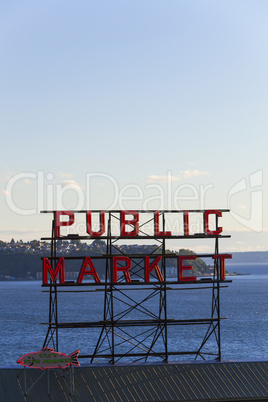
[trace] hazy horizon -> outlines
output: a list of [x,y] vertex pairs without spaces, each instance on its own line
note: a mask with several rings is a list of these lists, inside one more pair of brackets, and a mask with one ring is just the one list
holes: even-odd
[[230,208],[231,212],[222,218],[220,222],[225,234],[232,234],[231,238],[222,242],[222,251],[267,251],[268,238],[267,209],[267,175],[268,33],[267,21],[268,3],[263,0],[211,0],[125,1],[121,0],[96,2],[83,0],[75,2],[38,2],[27,0],[22,3],[16,0],[1,4],[1,123],[2,160],[0,174],[0,206],[1,214],[0,239],[38,239],[51,231],[51,216],[40,214],[40,210],[53,209],[221,209]]

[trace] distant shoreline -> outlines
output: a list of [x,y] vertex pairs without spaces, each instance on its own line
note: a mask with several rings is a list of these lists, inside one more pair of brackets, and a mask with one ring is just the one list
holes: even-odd
[[257,265],[267,265],[268,267],[268,261],[266,262],[233,262],[233,260],[230,261],[232,262],[228,262],[226,263],[226,267],[236,265],[254,265],[252,264]]
[[[0,278],[0,282],[27,282],[25,281],[32,282],[41,282],[42,284],[42,280],[33,278],[34,279],[28,278],[24,278],[8,279]],[[240,273],[234,272],[232,273],[226,273],[226,276],[243,276],[252,275],[252,273]],[[196,277],[201,278],[212,278],[212,275],[198,275],[197,273]],[[169,279],[174,280],[173,276],[166,279]]]

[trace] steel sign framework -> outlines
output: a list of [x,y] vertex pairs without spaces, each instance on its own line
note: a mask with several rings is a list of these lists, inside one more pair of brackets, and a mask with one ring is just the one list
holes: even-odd
[[[218,219],[225,210],[209,211],[215,218],[214,230],[209,229],[207,211],[202,210],[186,211],[163,211],[154,211],[123,211],[101,211],[76,211],[72,212],[42,211],[53,214],[51,237],[41,239],[51,241],[51,254],[48,258],[53,272],[60,271],[59,265],[60,257],[57,253],[57,241],[62,240],[78,239],[88,241],[99,239],[106,240],[106,254],[102,256],[92,256],[91,261],[94,268],[94,260],[102,258],[105,262],[105,281],[100,281],[70,284],[51,277],[48,283],[43,283],[43,287],[49,287],[49,315],[48,328],[43,347],[53,347],[57,352],[61,328],[73,330],[80,328],[99,328],[99,335],[94,348],[85,354],[81,354],[78,358],[93,362],[106,362],[114,364],[120,362],[143,362],[155,360],[167,362],[176,356],[198,359],[221,359],[221,339],[220,290],[228,282],[223,274],[224,259],[219,253],[219,239],[231,236],[222,234],[218,226]],[[214,243],[214,254],[201,254],[197,256],[214,258],[213,277],[198,280],[194,277],[185,277],[182,273],[178,280],[167,278],[167,259],[174,259],[175,264],[179,255],[167,253],[166,241],[170,239],[206,239],[210,237]],[[68,291],[72,290],[71,286],[93,286],[99,291],[103,290],[104,296],[103,316],[99,321],[76,322],[58,322],[58,309],[62,307],[58,303],[58,290],[68,286]],[[187,289],[211,292],[211,307],[209,316],[198,318],[184,318],[180,316],[180,309],[176,318],[168,316],[168,296],[170,291],[174,290],[178,291]],[[191,326],[198,329],[206,327],[206,331],[202,333],[199,345],[191,345],[190,338],[188,350],[175,350],[171,348],[168,340],[171,327]],[[74,214],[87,214],[87,224],[91,222],[92,214],[98,214],[100,218],[97,232],[88,227],[87,233],[81,235],[60,233],[61,226],[71,226],[74,221]],[[152,238],[156,243],[150,254],[130,254],[121,249],[120,240],[136,242]],[[175,216],[172,214],[183,214],[184,224],[183,234],[173,234],[167,230],[167,216]],[[189,233],[189,213],[201,214],[204,218],[204,229],[202,233],[193,234]],[[65,256],[65,259],[85,259],[85,256]],[[67,214],[69,221],[61,221],[60,217]],[[114,229],[119,223],[120,233],[114,233]],[[140,216],[144,218],[142,224],[138,221]],[[153,226],[155,232],[146,229]],[[91,276],[93,271],[86,270]],[[224,257],[231,258],[230,254]],[[122,229],[122,218],[124,225]]]

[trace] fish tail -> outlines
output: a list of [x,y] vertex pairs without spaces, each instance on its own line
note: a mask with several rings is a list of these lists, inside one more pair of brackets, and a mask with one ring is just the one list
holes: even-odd
[[70,364],[74,365],[75,366],[80,366],[78,359],[78,355],[80,351],[80,349],[72,353],[68,356],[71,360]]

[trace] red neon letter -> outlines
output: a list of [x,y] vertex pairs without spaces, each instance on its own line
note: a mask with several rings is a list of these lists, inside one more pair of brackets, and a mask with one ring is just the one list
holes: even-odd
[[154,216],[155,236],[171,236],[171,232],[169,231],[159,231],[159,211],[155,211]]
[[222,212],[218,210],[209,210],[204,212],[204,231],[209,235],[219,235],[222,231],[222,227],[219,227],[214,231],[209,230],[209,216],[210,214],[214,214],[220,217],[222,216]]
[[196,258],[196,256],[192,255],[188,256],[182,255],[184,256],[178,256],[178,274],[179,272],[178,280],[181,281],[196,281],[196,277],[195,276],[191,277],[184,277],[183,274],[183,270],[190,270],[194,267],[190,266],[183,266],[183,260],[195,260]]
[[105,212],[103,211],[100,212],[100,230],[96,232],[97,231],[92,231],[91,227],[92,227],[91,211],[87,211],[86,218],[87,216],[87,233],[92,236],[101,236],[105,231]]
[[[63,226],[71,226],[74,222],[74,213],[70,211],[56,211],[56,236],[59,237],[60,237],[60,227]],[[60,216],[62,215],[68,215],[69,217],[69,221],[60,221]]]
[[44,258],[43,261],[43,284],[48,284],[48,272],[49,272],[51,279],[55,282],[60,271],[60,283],[65,283],[65,262],[63,257],[61,257],[58,262],[54,271],[48,259],[49,258]]
[[[93,275],[95,282],[99,283],[101,282],[94,266],[92,261],[90,257],[86,257],[83,262],[79,275],[77,282],[78,283],[82,283],[83,279],[85,275]],[[90,270],[87,270],[87,266],[91,267],[90,268]]]
[[150,258],[151,257],[147,256],[145,258],[145,280],[146,282],[150,282],[150,273],[155,269],[157,276],[160,282],[163,282],[164,280],[159,267],[158,264],[162,257],[160,256],[157,257],[150,266]]
[[[113,257],[113,282],[117,282],[117,272],[120,271],[124,272],[126,282],[131,282],[131,279],[128,271],[131,267],[131,262],[130,258],[121,256],[117,257]],[[117,261],[123,261],[127,264],[126,265],[125,267],[118,267],[117,265]]]
[[[138,223],[139,219],[139,215],[138,212],[134,211],[121,211],[121,236],[135,236],[137,235],[139,231],[139,227]],[[132,231],[128,232],[125,227],[127,224],[130,225],[131,225],[135,228]],[[132,220],[128,219],[126,219],[125,215],[133,215],[134,218]]]
[[189,211],[187,210],[188,211],[184,211],[184,234],[185,236],[189,236]]
[[213,256],[213,259],[219,259],[220,261],[220,279],[223,280],[225,279],[225,259],[231,259],[232,257],[232,255],[230,254],[218,254]]

